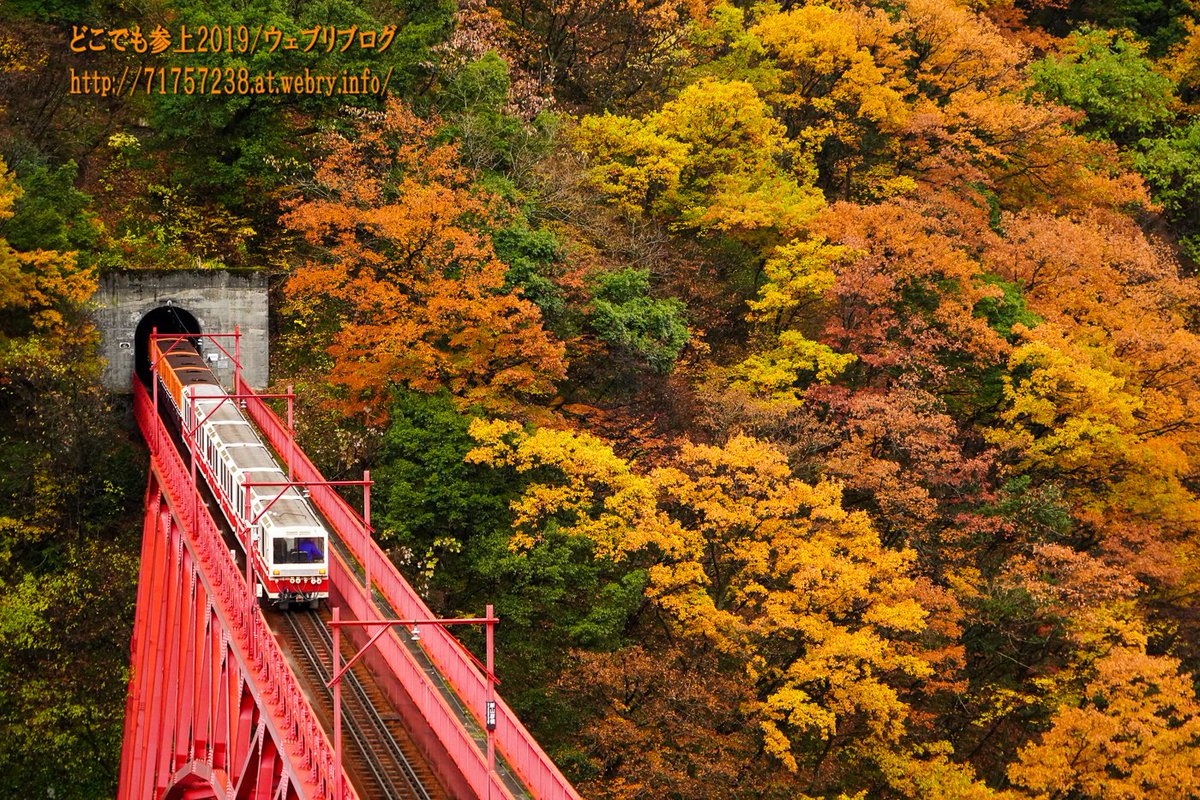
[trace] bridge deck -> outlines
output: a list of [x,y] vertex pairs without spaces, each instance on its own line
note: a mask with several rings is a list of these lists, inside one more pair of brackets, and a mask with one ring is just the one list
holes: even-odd
[[[327,621],[306,612],[264,612],[252,600],[239,547],[232,547],[224,521],[197,488],[195,472],[153,406],[149,392],[135,381],[135,413],[152,451],[152,472],[147,501],[147,541],[168,543],[142,571],[153,591],[140,593],[132,663],[144,665],[131,676],[121,797],[142,797],[143,786],[167,787],[170,798],[204,784],[221,796],[267,796],[299,800],[324,798],[471,797],[579,800],[577,794],[499,696],[495,698],[495,766],[488,764],[488,733],[483,726],[484,700],[491,697],[484,674],[442,625],[423,625],[419,644],[395,628],[380,637],[343,685],[347,753],[339,769],[330,744],[332,721],[324,688],[331,652]],[[312,482],[312,502],[330,525],[330,601],[346,620],[431,619],[432,614],[371,537],[368,525],[328,484],[290,437],[290,432],[263,400],[241,382],[237,385],[247,415],[285,464],[289,462],[297,480]],[[177,613],[176,580],[162,575],[187,564],[197,620],[186,636],[173,636],[164,650],[157,621]],[[211,670],[230,691],[210,692],[217,679],[193,670],[190,637],[213,635]],[[366,641],[365,628],[342,629],[346,656]],[[233,757],[223,749],[235,716],[242,735]],[[166,609],[141,608],[165,591]],[[180,663],[188,664],[180,685],[176,671]],[[153,746],[154,757],[138,756],[145,746]],[[183,702],[194,690],[195,712]],[[177,718],[168,731],[159,721]]]

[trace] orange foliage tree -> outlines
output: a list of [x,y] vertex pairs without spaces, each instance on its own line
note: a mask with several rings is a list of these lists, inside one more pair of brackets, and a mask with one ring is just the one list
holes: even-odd
[[1095,663],[1094,675],[1076,702],[1063,706],[1040,741],[1022,750],[1020,759],[1008,772],[1014,782],[1029,789],[1035,798],[1075,797],[1082,798],[1181,798],[1194,796],[1200,777],[1200,709],[1190,677],[1179,673],[1176,659],[1152,656],[1131,648],[1119,649]]
[[[1200,507],[1188,481],[1195,471],[1199,429],[1195,421],[1200,395],[1200,338],[1188,327],[1200,300],[1194,282],[1178,275],[1177,266],[1126,218],[1098,213],[1065,218],[1026,212],[1007,219],[1008,239],[989,256],[997,272],[1022,287],[1032,308],[1046,323],[1021,332],[1019,343],[1010,356],[1004,390],[1006,405],[990,438],[1004,448],[1018,470],[1058,480],[1076,506],[1078,520],[1115,560],[1162,585],[1196,580],[1194,570],[1170,577],[1170,563],[1189,564],[1182,551],[1164,561],[1162,547],[1187,540],[1200,514]],[[1147,528],[1157,545],[1146,548]]]
[[378,398],[399,383],[425,392],[445,388],[466,404],[477,403],[499,412],[509,412],[551,391],[565,370],[562,345],[544,329],[538,308],[506,284],[506,269],[493,250],[487,227],[503,212],[500,200],[471,185],[470,176],[458,165],[456,147],[436,141],[434,128],[396,99],[382,113],[361,114],[351,134],[328,133],[322,139],[324,152],[302,196],[291,203],[282,221],[303,237],[309,257],[289,275],[284,291],[295,334],[323,347],[329,358],[329,377],[347,390],[347,408],[378,419],[386,414]]

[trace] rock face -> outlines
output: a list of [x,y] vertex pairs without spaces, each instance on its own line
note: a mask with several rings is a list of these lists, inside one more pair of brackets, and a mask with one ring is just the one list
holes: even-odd
[[[246,381],[255,388],[264,388],[268,381],[269,347],[268,277],[266,271],[205,269],[162,272],[140,271],[111,272],[101,275],[93,315],[102,338],[101,351],[106,363],[102,383],[113,392],[129,393],[134,368],[148,375],[148,337],[156,326],[160,333],[233,333],[236,326],[242,334],[239,348]],[[236,351],[233,337],[200,340],[200,348],[219,379],[230,387],[234,373],[233,361],[217,344],[232,354]]]

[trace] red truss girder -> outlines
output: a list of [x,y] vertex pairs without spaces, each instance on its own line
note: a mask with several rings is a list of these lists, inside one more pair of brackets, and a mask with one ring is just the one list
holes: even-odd
[[299,798],[294,786],[285,785],[279,753],[235,649],[231,645],[181,527],[152,474],[147,497],[146,515],[121,786],[121,797],[208,798]]
[[[346,800],[358,800],[315,717],[206,506],[198,500],[194,469],[181,458],[145,387],[134,381],[135,415],[152,452],[143,556],[134,634],[119,798],[253,798],[326,800],[340,788]],[[365,572],[366,582],[403,619],[428,619],[432,614],[372,538],[370,525],[336,493],[292,440],[290,415],[286,426],[242,380],[239,369],[234,388],[248,416],[287,463],[289,477],[309,485],[313,501]],[[484,708],[494,709],[494,744],[530,795],[541,800],[579,800],[579,796],[501,698],[494,698],[491,683],[469,653],[439,624],[422,632],[421,650],[482,728]],[[376,643],[383,669],[397,683],[428,730],[418,743],[462,780],[459,794],[480,797],[512,797],[434,680],[392,634]],[[350,619],[373,620],[380,615],[339,555],[331,549],[330,587]]]
[[335,769],[332,749],[255,603],[249,600],[246,584],[205,507],[193,502],[190,476],[140,385],[135,385],[135,413],[148,442],[164,443],[153,456],[148,490],[118,798],[125,800],[221,798],[231,800],[317,800],[334,797],[335,780],[342,781],[344,797],[358,799],[346,778]]

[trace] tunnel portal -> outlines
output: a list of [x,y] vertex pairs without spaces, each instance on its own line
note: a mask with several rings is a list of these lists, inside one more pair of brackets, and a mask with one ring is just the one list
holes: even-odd
[[[150,378],[149,343],[151,334],[156,330],[160,334],[199,334],[203,331],[195,316],[187,310],[173,305],[163,305],[155,308],[145,314],[136,327],[134,341],[134,368],[139,378],[148,385]],[[191,341],[203,353],[203,345],[197,337]]]
[[[157,326],[160,333],[214,334],[232,333],[236,326],[242,334],[240,345],[243,373],[250,386],[259,390],[268,384],[269,334],[268,275],[262,270],[182,269],[165,271],[111,271],[101,275],[92,313],[101,335],[101,351],[106,363],[102,382],[111,391],[129,393],[135,372],[143,380],[149,379],[148,345],[150,332]],[[233,385],[233,360],[210,340],[201,336],[199,343],[218,379],[227,386]],[[229,340],[220,340],[231,353],[235,345]]]

